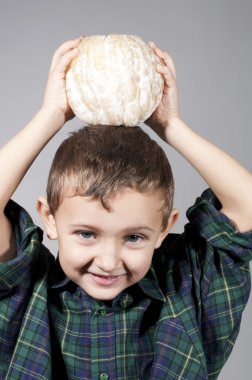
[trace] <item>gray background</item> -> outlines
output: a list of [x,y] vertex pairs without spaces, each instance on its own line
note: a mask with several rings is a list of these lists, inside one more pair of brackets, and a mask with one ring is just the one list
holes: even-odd
[[[137,34],[146,41],[153,40],[163,49],[169,52],[176,62],[180,99],[181,116],[192,128],[237,158],[250,171],[252,167],[250,156],[252,132],[250,125],[252,76],[251,72],[252,62],[251,47],[252,25],[252,0],[173,0],[129,0],[125,1],[113,0],[56,0],[46,0],[42,2],[34,0],[0,0],[0,40],[1,62],[0,76],[1,92],[1,118],[0,139],[1,145],[22,128],[39,108],[41,104],[51,57],[54,51],[63,41],[83,35],[120,33],[121,34]],[[45,193],[46,180],[51,160],[55,149],[71,130],[81,126],[81,122],[76,119],[67,124],[65,128],[51,141],[38,158],[14,195],[14,199],[30,211],[36,223],[41,224],[35,209],[35,203],[37,196]],[[206,186],[196,172],[175,151],[161,143],[170,159],[174,171],[176,187],[175,206],[181,210],[180,220],[174,231],[179,232],[186,221],[185,211]],[[251,369],[252,330],[251,325],[252,305],[251,298],[244,313],[240,335],[229,360],[218,379],[224,380],[251,379]],[[55,254],[57,246],[45,240]]]

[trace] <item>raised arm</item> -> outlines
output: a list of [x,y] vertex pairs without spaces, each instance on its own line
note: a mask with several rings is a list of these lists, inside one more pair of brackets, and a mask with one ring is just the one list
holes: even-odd
[[0,193],[0,229],[1,233],[0,244],[0,262],[9,260],[15,256],[15,242],[11,225],[4,213],[5,206],[23,178],[25,174],[37,156],[52,137],[62,128],[64,124],[74,116],[67,102],[65,90],[65,74],[67,66],[78,53],[78,48],[81,38],[63,43],[54,54],[51,65],[43,103],[42,107],[28,125],[4,146],[0,149],[0,176],[1,180]]
[[234,159],[220,149],[197,134],[186,125],[179,117],[178,102],[178,94],[176,82],[176,76],[174,63],[169,55],[158,48],[152,43],[150,43],[155,52],[163,61],[163,65],[156,69],[164,76],[165,82],[163,96],[160,104],[151,117],[146,122],[160,137],[180,153],[199,173],[213,191],[220,201],[222,205],[222,212],[229,217],[231,221],[235,224],[238,230],[242,232],[252,229],[252,175]]

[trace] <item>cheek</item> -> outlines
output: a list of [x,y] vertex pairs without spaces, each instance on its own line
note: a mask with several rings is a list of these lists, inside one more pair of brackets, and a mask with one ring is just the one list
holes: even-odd
[[77,246],[79,245],[74,244],[72,240],[65,238],[60,238],[60,236],[58,242],[59,256],[59,260],[63,270],[68,272],[72,270],[79,270],[84,266],[86,265],[89,260],[89,256],[88,253],[83,250],[83,247]]
[[127,264],[128,268],[131,272],[132,274],[141,276],[146,274],[149,269],[151,265],[153,255],[153,251],[148,252],[144,251],[146,252],[135,252],[131,253],[132,255],[128,261]]

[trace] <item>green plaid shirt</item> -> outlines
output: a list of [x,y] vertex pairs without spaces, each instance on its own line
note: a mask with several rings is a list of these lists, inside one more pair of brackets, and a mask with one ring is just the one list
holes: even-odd
[[187,212],[189,221],[182,235],[170,234],[155,254],[151,268],[142,280],[116,297],[111,305],[91,298],[80,288],[65,277],[57,261],[42,244],[42,233],[24,210],[13,202],[8,203],[6,213],[14,226],[18,248],[18,256],[12,261],[0,264],[0,379],[11,380],[85,379],[106,380],[168,379],[187,380],[216,379],[232,349],[239,330],[242,313],[249,297],[250,283],[249,261],[252,257],[252,232],[238,233],[225,215],[218,212],[220,205],[211,191],[207,190]]

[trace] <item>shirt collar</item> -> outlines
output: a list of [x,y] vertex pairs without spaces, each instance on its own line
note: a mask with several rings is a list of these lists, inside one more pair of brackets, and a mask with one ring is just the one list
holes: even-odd
[[166,301],[165,297],[158,284],[158,282],[155,271],[153,266],[151,264],[151,266],[145,277],[141,280],[138,284],[141,290],[148,296],[157,300],[164,302]]
[[64,287],[64,286],[70,282],[70,280],[65,274],[60,265],[59,261],[59,257],[57,257],[55,261],[55,264],[53,272],[50,274],[49,281],[49,287],[53,289],[56,289]]

